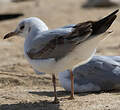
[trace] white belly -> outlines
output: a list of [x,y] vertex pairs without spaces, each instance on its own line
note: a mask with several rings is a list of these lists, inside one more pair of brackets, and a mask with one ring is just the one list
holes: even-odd
[[[84,60],[77,58],[74,60],[69,60],[69,62],[68,62],[65,60],[59,61],[61,62],[57,62],[53,59],[45,60],[32,60],[28,58],[27,58],[32,67],[36,70],[40,72],[53,73],[57,73],[65,70],[74,68],[75,66],[84,64],[88,62],[92,57],[94,54],[92,54],[88,59]],[[77,65],[74,65],[75,64]]]

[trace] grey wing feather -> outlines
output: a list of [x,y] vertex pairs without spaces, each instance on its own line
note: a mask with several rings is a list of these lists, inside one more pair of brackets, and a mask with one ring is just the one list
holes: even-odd
[[[29,49],[28,53],[27,51],[28,56],[32,58],[33,59],[45,58],[47,57],[49,58],[57,56],[56,58],[64,55],[61,55],[65,53],[65,51],[67,51],[65,48],[69,48],[67,47],[68,45],[68,43],[64,44],[64,48],[65,47],[63,50],[62,47],[63,45],[60,45],[56,47],[55,51],[51,53],[50,51],[52,50],[52,45],[48,45],[48,43],[54,39],[56,39],[62,36],[64,36],[68,34],[72,31],[72,28],[65,28],[61,29],[63,28],[59,28],[55,30],[51,30],[40,33],[42,34],[40,35],[33,40],[31,44],[31,49]],[[45,52],[46,53],[41,56],[41,50],[43,50],[43,48]],[[44,48],[47,44],[49,47],[45,49]],[[54,43],[52,43],[53,45],[53,49],[54,47]],[[71,46],[70,44],[69,46]],[[50,50],[47,50],[48,49]]]
[[74,24],[70,24],[62,27],[60,28],[72,28],[76,25]]
[[57,29],[45,31],[36,36],[33,40],[31,44],[33,48],[36,48],[37,49],[41,47],[41,45],[45,45],[51,40],[58,37],[66,35],[72,31],[72,28],[67,28],[63,29],[65,28],[61,29],[63,28],[59,28]]
[[[75,77],[74,81],[76,84],[81,85],[85,84],[90,83],[97,85],[103,90],[109,90],[113,89],[118,85],[120,84],[120,62],[118,62],[118,58],[120,61],[120,57],[112,56],[94,56],[92,60],[86,64],[78,67],[76,68],[75,69],[73,73],[74,73],[74,79]],[[70,75],[69,78],[70,80]]]
[[42,59],[55,58],[55,60],[58,60],[62,58],[72,51],[76,46],[85,40],[91,35],[92,31],[92,23],[90,22],[84,22],[86,23],[81,23],[83,24],[72,28],[71,29],[71,25],[70,28],[59,28],[55,30],[52,30],[41,33],[41,35],[37,37],[33,40],[32,44],[34,48],[32,49],[28,52],[28,56],[33,59]]

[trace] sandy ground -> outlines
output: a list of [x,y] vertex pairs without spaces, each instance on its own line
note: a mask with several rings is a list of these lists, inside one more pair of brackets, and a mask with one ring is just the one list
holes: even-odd
[[[62,26],[69,24],[73,24],[81,22],[88,20],[95,20],[100,18],[106,15],[117,8],[97,8],[99,9],[94,8],[86,9],[82,8],[82,4],[84,3],[84,0],[36,0],[24,2],[13,3],[5,1],[7,3],[0,2],[0,14],[7,13],[24,13],[24,16],[17,19],[9,20],[0,22],[0,79],[0,110],[120,110],[120,95],[119,91],[115,92],[115,91],[104,93],[105,92],[97,93],[83,93],[75,95],[75,100],[67,100],[70,94],[70,93],[65,92],[63,88],[62,89],[57,79],[57,90],[58,96],[60,100],[60,104],[55,105],[51,103],[53,99],[53,89],[51,79],[51,75],[48,74],[44,75],[36,75],[24,57],[23,50],[23,46],[24,38],[19,37],[15,37],[8,40],[2,40],[4,34],[14,29],[20,20],[26,17],[35,16],[39,17],[45,21],[49,28],[54,28]],[[120,13],[114,25],[110,28],[115,31],[110,38],[101,43],[97,51],[98,54],[105,55],[120,55],[120,27]]]

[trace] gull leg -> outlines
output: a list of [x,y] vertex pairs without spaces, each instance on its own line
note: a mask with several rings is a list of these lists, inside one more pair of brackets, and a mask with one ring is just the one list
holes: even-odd
[[59,103],[59,101],[57,97],[56,86],[56,78],[54,73],[52,76],[52,80],[54,88],[54,99],[53,103],[55,104]]
[[74,78],[72,70],[70,70],[70,74],[71,82],[71,96],[69,98],[70,100],[74,99]]

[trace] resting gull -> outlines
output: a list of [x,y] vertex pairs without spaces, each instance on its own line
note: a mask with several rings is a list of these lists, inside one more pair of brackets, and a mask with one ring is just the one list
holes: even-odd
[[58,103],[59,102],[57,98],[56,89],[56,82],[55,73],[56,73],[69,69],[71,76],[71,97],[68,99],[73,99],[74,97],[74,92],[72,68],[75,68],[77,65],[81,65],[86,63],[91,59],[95,52],[99,42],[106,38],[111,31],[107,31],[116,18],[116,13],[120,10],[117,10],[113,12],[113,13],[102,19],[97,21],[89,21],[81,23],[74,25],[67,26],[60,28],[49,30],[48,29],[45,23],[39,19],[35,17],[27,18],[21,21],[18,25],[15,31],[11,32],[4,36],[4,39],[8,38],[14,35],[19,35],[25,37],[24,48],[24,50],[25,56],[30,64],[31,64],[35,71],[40,72],[53,73],[52,78],[54,89],[54,94],[55,98],[54,99],[54,103]]
[[[120,56],[94,56],[88,63],[77,67],[73,70],[74,76],[74,92],[94,92],[103,91],[107,91],[111,90],[116,89],[120,90]],[[61,86],[67,90],[67,91],[71,91],[71,87],[70,74],[68,70],[59,73],[59,79]]]

